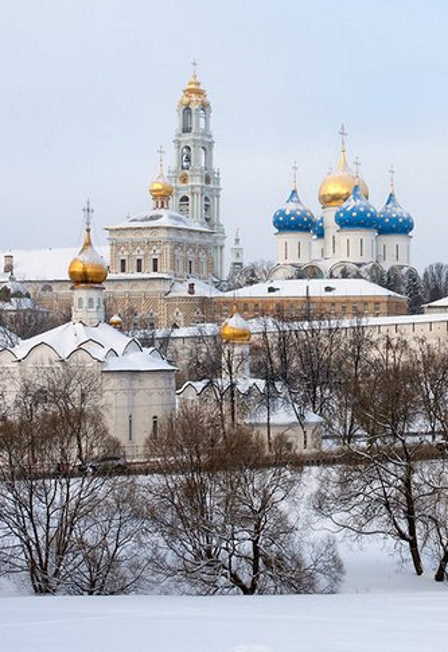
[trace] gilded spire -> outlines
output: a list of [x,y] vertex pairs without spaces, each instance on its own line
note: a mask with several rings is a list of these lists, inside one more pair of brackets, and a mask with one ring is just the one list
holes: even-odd
[[197,75],[197,62],[193,59],[192,63],[193,71],[191,77],[183,91],[180,101],[180,104],[184,106],[208,106],[209,102],[207,98],[206,92],[202,87]]
[[151,184],[149,188],[149,191],[154,201],[154,208],[168,208],[170,198],[173,192],[173,188],[165,178],[163,160],[163,156],[165,152],[161,145],[157,151],[159,155],[159,173],[156,178]]
[[85,228],[83,243],[79,252],[69,265],[68,273],[71,280],[75,285],[94,284],[101,284],[107,279],[108,269],[106,263],[93,246],[91,236],[91,216],[94,212],[88,199],[86,205],[83,209]]

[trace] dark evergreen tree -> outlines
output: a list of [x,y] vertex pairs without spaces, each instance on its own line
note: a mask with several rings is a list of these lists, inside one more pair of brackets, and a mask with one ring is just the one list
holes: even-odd
[[403,276],[400,270],[397,266],[392,266],[387,273],[386,287],[390,290],[399,294],[405,294],[405,285],[404,281]]
[[406,285],[406,295],[408,298],[408,312],[411,314],[419,314],[423,312],[422,305],[424,301],[422,285],[420,278],[416,270],[410,269],[407,274]]

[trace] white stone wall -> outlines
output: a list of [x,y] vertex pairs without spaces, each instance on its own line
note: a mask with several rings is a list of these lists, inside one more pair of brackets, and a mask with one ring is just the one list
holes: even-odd
[[359,229],[341,229],[336,233],[337,243],[337,248],[340,260],[356,263],[368,263],[376,260],[376,243],[377,233],[375,230]]
[[[120,443],[125,447],[129,459],[141,457],[146,440],[149,436],[156,436],[164,421],[175,411],[175,381],[173,372],[139,372],[129,371],[111,372],[103,371],[102,376],[102,382],[105,419],[110,433],[119,439]],[[154,418],[156,418],[156,428],[154,431]]]
[[312,237],[310,233],[304,232],[280,232],[275,235],[277,243],[277,262],[280,264],[290,264],[294,263],[301,264],[307,264],[311,259],[311,255]]
[[[307,424],[302,428],[299,424],[283,425],[275,425],[271,424],[271,437],[272,441],[281,436],[285,441],[287,446],[292,452],[300,454],[310,452],[315,452],[321,449],[321,441],[322,433],[320,424]],[[252,430],[260,435],[265,445],[268,449],[268,438],[267,425],[263,424],[252,425]]]
[[377,235],[377,259],[380,264],[387,269],[393,265],[410,265],[410,250],[411,236],[407,235]]

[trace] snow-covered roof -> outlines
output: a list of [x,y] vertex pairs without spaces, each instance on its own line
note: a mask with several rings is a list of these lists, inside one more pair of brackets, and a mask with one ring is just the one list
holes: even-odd
[[[70,262],[77,254],[80,246],[72,248],[58,248],[36,249],[27,250],[19,249],[4,250],[0,252],[0,266],[4,256],[13,256],[14,275],[17,280],[26,280],[30,281],[39,280],[43,281],[62,280],[68,281],[68,267]],[[103,257],[107,263],[109,260],[109,246],[96,247],[97,252]],[[10,273],[0,271],[0,281],[8,281]]]
[[[226,378],[218,378],[213,380],[208,379],[197,381],[186,381],[182,387],[175,392],[180,395],[189,387],[195,390],[196,394],[199,395],[209,386],[213,386],[218,387],[219,391],[224,392],[228,390],[230,386],[230,380]],[[266,382],[262,379],[250,377],[239,377],[233,381],[236,389],[241,395],[246,395],[254,388],[263,393],[265,389]]]
[[442,298],[429,303],[423,304],[423,307],[444,307],[448,308],[448,297],[444,297]]
[[141,347],[137,340],[130,338],[114,328],[105,323],[101,323],[94,327],[86,326],[79,322],[69,322],[43,333],[22,341],[10,350],[18,360],[23,360],[38,345],[45,344],[55,351],[61,360],[66,360],[77,350],[82,349],[88,352],[97,360],[104,360],[111,355],[122,355],[129,351],[141,351]]
[[154,210],[136,215],[119,224],[105,227],[109,231],[133,228],[155,228],[162,227],[167,228],[186,229],[196,231],[211,233],[210,229],[205,226],[199,226],[180,214],[168,209],[154,209]]
[[[169,291],[166,296],[205,296],[203,297],[220,296],[224,294],[214,286],[200,279],[192,278],[192,277],[183,281],[174,281]],[[194,287],[194,294],[189,293],[189,288],[192,284]]]
[[[212,336],[217,335],[219,329],[217,323],[202,323],[197,325],[186,327],[157,329],[153,331],[155,339],[169,338],[167,337],[182,338]],[[139,337],[147,334],[146,332],[138,331],[133,331],[134,337]]]
[[106,361],[102,371],[107,372],[128,372],[143,371],[147,372],[154,371],[176,371],[176,368],[168,363],[156,348],[139,350],[117,357],[109,357]]
[[[286,426],[290,426],[299,423],[296,412],[291,404],[284,400],[279,399],[272,402],[270,406],[269,421],[271,425]],[[261,405],[252,411],[245,420],[245,422],[252,425],[260,424],[266,424],[268,421],[267,405]],[[309,425],[322,423],[323,419],[319,416],[310,410],[305,410],[301,416],[304,424]]]
[[223,296],[239,298],[252,297],[256,298],[295,297],[320,297],[345,296],[349,297],[358,296],[388,296],[402,298],[402,296],[383,287],[363,279],[293,279],[289,280],[275,280],[259,283],[223,293]]

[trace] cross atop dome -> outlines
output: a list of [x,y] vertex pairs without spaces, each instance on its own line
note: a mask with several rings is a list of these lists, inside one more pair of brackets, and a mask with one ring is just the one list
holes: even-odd
[[85,207],[82,210],[83,212],[86,229],[90,229],[91,223],[91,217],[94,212],[94,210],[91,206],[90,201],[91,200],[87,199]]
[[341,150],[344,151],[346,150],[346,143],[345,139],[348,135],[348,133],[345,128],[344,123],[342,123],[338,133],[341,137]]
[[392,163],[388,171],[389,172],[390,184],[390,190],[393,194],[395,192],[394,177],[396,172],[393,164]]

